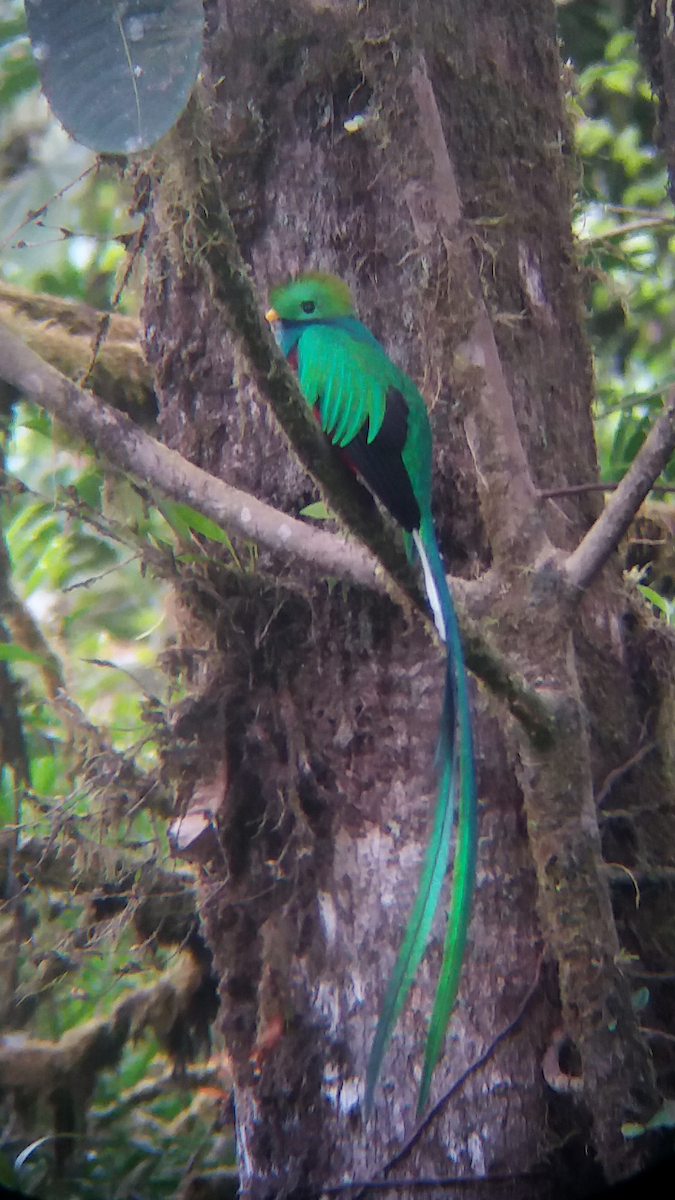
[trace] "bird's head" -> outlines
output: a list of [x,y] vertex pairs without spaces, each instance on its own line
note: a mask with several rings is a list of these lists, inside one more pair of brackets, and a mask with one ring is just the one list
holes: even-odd
[[354,311],[354,304],[349,287],[343,280],[329,273],[317,272],[308,272],[274,287],[270,293],[271,306],[266,315],[267,321],[310,322],[320,320],[330,320],[351,315]]

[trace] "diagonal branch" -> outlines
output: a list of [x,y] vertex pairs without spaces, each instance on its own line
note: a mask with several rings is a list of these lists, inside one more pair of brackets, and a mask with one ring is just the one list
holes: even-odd
[[188,504],[236,534],[258,541],[272,550],[290,552],[319,568],[369,587],[378,587],[378,566],[365,549],[340,537],[314,528],[278,511],[198,468],[139,428],[125,415],[100,402],[68,380],[0,325],[0,376],[45,408],[77,436],[82,437],[111,463],[135,476],[140,482],[157,486],[167,497]]
[[601,515],[566,561],[563,568],[568,584],[574,589],[583,590],[588,587],[616,547],[628,528],[635,514],[675,450],[675,387],[668,395],[665,408],[653,426],[645,442],[630,468],[612,495]]
[[[193,507],[230,532],[261,543],[270,550],[294,555],[320,571],[376,590],[385,590],[385,573],[366,548],[332,533],[318,530],[275,509],[203,471],[140,429],[125,415],[98,401],[61,375],[0,325],[0,376],[50,412],[69,429],[87,442],[114,466],[130,473],[143,483],[157,487],[164,495]],[[464,620],[467,665],[497,694],[505,699],[513,712],[535,741],[550,741],[551,727],[547,705],[482,637],[475,625]]]
[[131,414],[145,426],[151,425],[157,416],[157,404],[149,369],[143,354],[140,325],[135,318],[100,312],[88,305],[45,294],[37,294],[0,282],[0,321],[43,358],[68,377],[81,380],[87,375],[97,331],[103,321],[107,322],[107,335],[98,355],[91,379],[91,387],[100,398]]

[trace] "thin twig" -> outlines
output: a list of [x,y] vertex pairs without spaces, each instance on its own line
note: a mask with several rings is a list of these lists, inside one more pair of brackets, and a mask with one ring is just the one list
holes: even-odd
[[[562,486],[538,491],[538,496],[543,499],[548,499],[597,492],[614,492],[619,486],[619,482],[596,482],[583,484]],[[675,492],[675,485],[667,485],[653,484],[649,491],[667,494]]]
[[28,211],[26,215],[22,220],[0,243],[0,253],[4,250],[20,230],[46,212],[50,204],[61,198],[66,192],[79,183],[92,172],[98,170],[101,162],[97,160],[84,170],[74,179],[65,185],[37,209]]
[[[498,1046],[512,1034],[520,1023],[539,985],[544,955],[543,951],[539,957],[534,978],[514,1017],[492,1040],[484,1051],[458,1078],[417,1125],[400,1150],[374,1172],[370,1181],[355,1181],[321,1189],[323,1195],[329,1195],[353,1188],[360,1188],[352,1200],[359,1200],[367,1190],[375,1186],[380,1187],[385,1186],[385,1181],[378,1181],[377,1176],[386,1174],[405,1159],[454,1094],[462,1087],[469,1077],[481,1068],[492,1057]],[[391,1186],[401,1186],[395,1181],[391,1181]]]
[[623,863],[615,862],[604,862],[603,867],[608,874],[611,872],[621,872],[631,880],[635,893],[635,908],[639,910],[641,898],[641,894],[638,881],[633,871]]
[[672,1034],[665,1031],[654,1028],[640,1026],[640,1032],[648,1037],[650,1037],[665,1040],[672,1043],[675,1043],[675,1034]]
[[614,785],[626,774],[653,750],[657,748],[657,741],[652,741],[642,747],[625,762],[616,768],[609,772],[595,800],[596,808],[600,808],[606,799]]
[[570,485],[538,490],[538,496],[542,499],[549,499],[568,496],[582,495],[587,493],[613,491],[619,485],[616,483],[591,482],[583,484]]
[[104,340],[108,335],[113,314],[118,308],[123,292],[126,287],[143,244],[146,228],[145,223],[133,235],[126,252],[125,261],[125,266],[111,300],[110,311],[101,313],[92,349],[90,362],[85,376],[81,384],[84,389],[91,386],[101,347]]
[[622,974],[629,974],[637,978],[659,982],[675,982],[675,972],[654,972],[641,969],[635,966],[631,963],[620,963]]
[[[624,213],[645,217],[654,216],[654,210],[639,207],[623,205],[612,204],[606,203],[604,207],[606,211],[618,213]],[[669,219],[674,221],[675,217],[671,215]],[[668,214],[663,214],[665,218]]]
[[602,242],[612,237],[622,236],[645,229],[673,225],[673,217],[645,217],[629,222],[623,223],[603,232],[579,237],[582,249],[592,244]]
[[586,590],[620,541],[637,511],[671,456],[675,447],[675,388],[668,395],[665,409],[655,423],[636,458],[598,519],[566,561],[563,568],[569,584],[575,590]]
[[651,868],[640,868],[636,867],[629,871],[623,864],[615,864],[604,862],[602,866],[603,871],[608,878],[611,885],[621,887],[628,879],[634,889],[636,882],[641,889],[648,886],[672,888],[675,884],[675,868],[671,867]]
[[135,1087],[122,1094],[116,1102],[104,1108],[90,1110],[89,1116],[99,1128],[128,1114],[131,1109],[138,1106],[151,1103],[161,1096],[178,1091],[196,1090],[206,1087],[215,1088],[221,1085],[221,1075],[218,1067],[207,1065],[201,1068],[186,1069],[179,1073],[173,1070],[166,1072],[158,1078],[144,1081]]
[[63,587],[60,589],[64,594],[80,588],[86,588],[115,572],[140,559],[141,555],[139,551],[105,569],[97,574]]

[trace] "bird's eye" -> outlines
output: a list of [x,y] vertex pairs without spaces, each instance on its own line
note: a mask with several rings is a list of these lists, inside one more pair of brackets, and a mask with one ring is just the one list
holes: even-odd
[[303,312],[307,314],[312,314],[315,310],[316,305],[314,301],[309,300],[301,303],[301,307]]

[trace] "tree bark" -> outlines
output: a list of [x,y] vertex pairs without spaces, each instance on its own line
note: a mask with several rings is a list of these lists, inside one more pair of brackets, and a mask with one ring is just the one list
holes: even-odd
[[[215,162],[241,247],[263,296],[279,276],[310,267],[335,271],[353,283],[361,315],[428,399],[434,429],[434,510],[448,569],[470,581],[482,577],[475,608],[490,636],[550,706],[557,736],[553,748],[535,746],[484,686],[472,688],[481,801],[478,881],[462,985],[433,1087],[440,1098],[514,1018],[534,980],[539,981],[518,1024],[443,1107],[391,1175],[429,1178],[539,1175],[519,1180],[518,1195],[585,1194],[602,1176],[626,1173],[651,1148],[646,1138],[625,1141],[622,1122],[646,1122],[659,1103],[653,1063],[629,1000],[635,985],[620,971],[620,947],[637,956],[633,969],[673,972],[673,746],[669,730],[675,662],[672,638],[622,582],[616,555],[585,594],[569,594],[563,563],[600,511],[593,492],[540,502],[536,490],[594,482],[597,475],[591,419],[592,380],[570,224],[573,179],[552,4],[533,0],[430,0],[423,5],[347,0],[214,0],[209,5],[205,87],[210,90],[212,144],[198,149]],[[234,1071],[241,1187],[246,1197],[310,1196],[378,1172],[409,1135],[443,932],[440,919],[389,1052],[370,1124],[361,1115],[365,1066],[381,999],[414,893],[434,798],[433,760],[443,680],[442,658],[419,615],[370,590],[321,579],[320,572],[238,544],[238,563],[226,559],[185,607],[174,665],[191,689],[175,720],[176,746],[167,767],[184,790],[194,786],[194,752],[183,776],[179,748],[199,746],[204,779],[226,778],[218,855],[201,874],[200,905],[221,981],[222,1029]],[[152,160],[145,326],[165,442],[205,469],[295,517],[317,492],[271,417],[238,344],[229,335],[206,259],[190,241],[189,129],[184,126]],[[660,747],[619,779],[599,817],[593,793],[651,737]],[[667,983],[653,988],[654,1020],[667,1023]],[[558,1030],[562,1024],[574,1045],[565,1062]],[[645,884],[638,910],[630,886],[636,874]],[[601,855],[628,870],[609,875]]]

